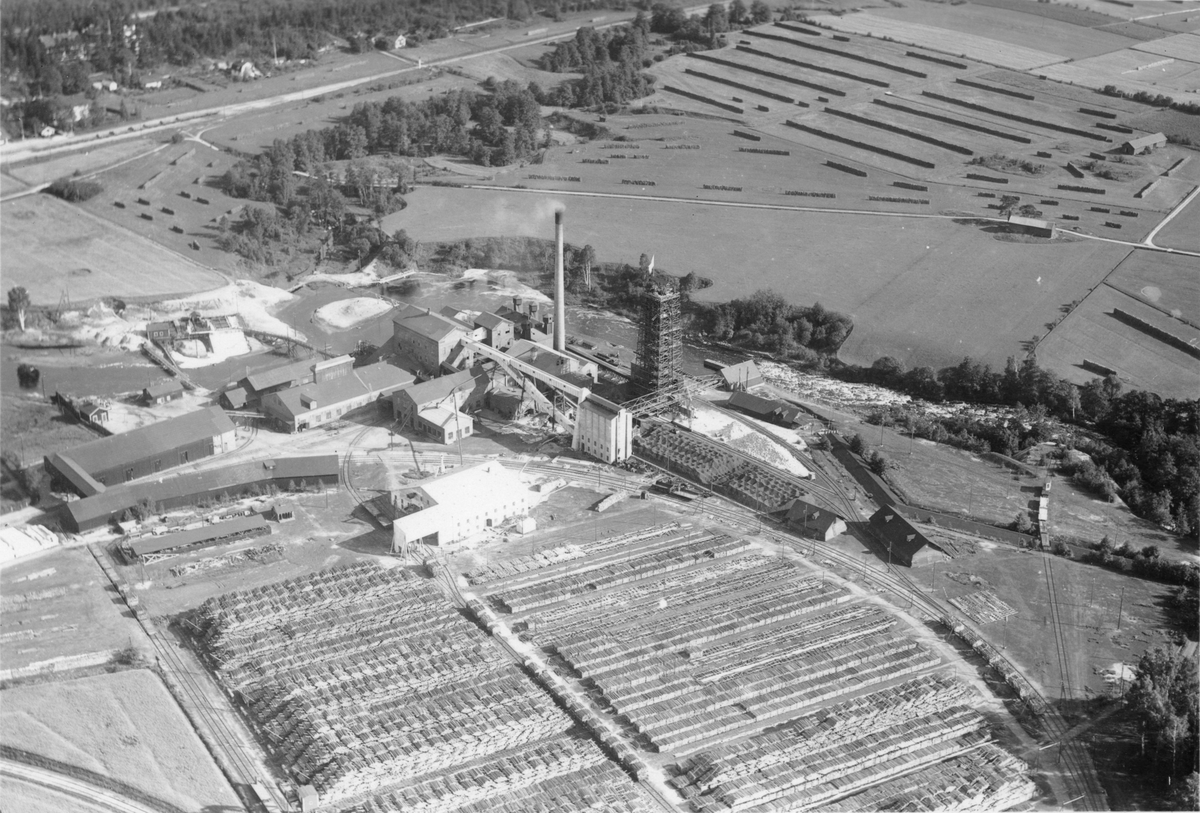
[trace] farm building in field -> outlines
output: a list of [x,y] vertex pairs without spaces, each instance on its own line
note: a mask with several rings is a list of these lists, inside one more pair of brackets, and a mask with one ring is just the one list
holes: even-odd
[[758,419],[788,427],[794,427],[800,424],[803,420],[804,413],[801,409],[778,399],[768,399],[745,392],[735,391],[731,396],[727,403],[729,407],[737,409]]
[[468,412],[479,409],[484,404],[488,391],[489,379],[480,368],[458,372],[403,388],[392,396],[393,417],[403,426],[407,425],[445,445],[474,433],[474,420]]
[[182,384],[176,380],[171,380],[149,386],[143,389],[141,399],[144,404],[155,405],[182,398],[184,391]]
[[884,506],[871,516],[868,527],[872,534],[886,549],[893,561],[911,567],[945,561],[951,558],[906,517],[893,506]]
[[393,320],[395,346],[413,359],[424,370],[433,375],[438,374],[449,359],[453,350],[474,332],[473,328],[462,323],[457,320],[429,310],[407,305]]
[[496,461],[466,468],[423,483],[419,486],[403,487],[396,494],[397,517],[393,522],[393,552],[402,552],[410,544],[448,545],[473,536],[489,528],[498,526],[507,519],[526,515],[534,503],[534,493],[520,481],[515,473],[507,470]]
[[798,531],[806,537],[826,541],[846,532],[847,526],[843,518],[830,511],[797,498],[789,506],[786,518],[789,527],[793,530]]
[[1009,227],[1009,231],[1026,234],[1039,237],[1050,238],[1054,237],[1054,226],[1046,220],[1021,216],[1010,213],[1007,220]]
[[763,383],[763,379],[760,372],[752,360],[747,360],[739,363],[722,367],[719,372],[725,388],[731,391],[745,391]]
[[1132,155],[1145,154],[1165,145],[1167,142],[1166,136],[1160,132],[1127,140],[1122,144],[1121,148],[1124,153]]
[[[357,369],[348,363],[322,370],[317,364],[315,371],[318,381],[269,394],[262,399],[261,408],[264,415],[275,420],[285,431],[296,432],[314,428],[338,419],[349,412],[385,398],[415,380],[411,374],[386,362],[381,362]],[[326,377],[335,368],[337,373]]]
[[127,511],[136,506],[149,504],[162,511],[195,505],[207,499],[234,498],[264,493],[273,488],[284,491],[337,486],[340,481],[339,459],[336,454],[268,459],[197,472],[191,472],[156,480],[148,480],[116,485],[101,493],[63,504],[60,513],[60,520],[65,530],[76,534],[102,527],[112,521],[122,519]]
[[46,471],[57,485],[86,497],[103,492],[107,486],[126,482],[234,449],[235,426],[219,407],[213,406],[125,433],[104,438],[47,456],[44,461]]

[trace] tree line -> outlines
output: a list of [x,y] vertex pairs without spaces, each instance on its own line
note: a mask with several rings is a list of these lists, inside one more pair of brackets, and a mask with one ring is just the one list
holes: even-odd
[[954,401],[1015,406],[1017,414],[1008,420],[986,420],[969,416],[930,417],[909,415],[901,407],[877,411],[871,420],[899,423],[915,434],[976,452],[989,451],[1011,456],[1056,434],[1048,418],[1096,430],[1103,438],[1081,433],[1072,440],[1074,447],[1090,455],[1090,460],[1076,460],[1060,448],[1061,470],[1097,494],[1110,499],[1119,495],[1135,514],[1194,539],[1200,532],[1200,401],[1167,399],[1146,391],[1125,391],[1116,376],[1097,377],[1080,388],[1040,367],[1032,356],[1019,364],[1011,356],[1001,372],[966,357],[960,364],[937,371],[924,365],[907,371],[897,359],[883,356],[867,368],[851,365],[830,368],[829,373],[845,380],[875,383],[930,402]]
[[545,104],[568,107],[593,106],[605,103],[622,104],[630,100],[646,96],[653,91],[653,78],[640,71],[651,64],[649,39],[650,22],[640,11],[632,24],[599,32],[589,27],[579,29],[574,39],[559,43],[554,49],[542,57],[540,64],[544,70],[559,73],[583,73],[582,79],[562,83],[547,93],[539,93],[539,101]]
[[853,324],[850,316],[825,309],[819,302],[810,307],[792,305],[776,292],[760,289],[747,298],[716,304],[693,303],[691,310],[696,329],[721,341],[732,341],[749,348],[769,351],[781,359],[798,357],[810,361],[817,352],[834,353],[850,334]]

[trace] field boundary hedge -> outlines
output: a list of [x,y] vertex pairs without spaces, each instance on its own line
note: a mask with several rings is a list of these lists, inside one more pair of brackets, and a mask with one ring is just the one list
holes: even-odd
[[1080,107],[1078,111],[1086,114],[1108,119],[1116,119],[1118,114],[1085,107]]
[[1035,95],[1021,92],[987,85],[973,80],[961,78],[955,78],[955,83],[986,91],[1008,96],[1019,99],[1031,101],[1035,100]]
[[708,190],[735,192],[742,192],[744,187],[738,186],[732,186],[708,184],[703,184],[703,189]]
[[936,165],[931,162],[904,155],[896,152],[822,130],[811,126],[798,123],[788,119],[783,124],[805,132],[834,141],[863,149],[914,165],[929,169],[934,169]]
[[622,179],[620,183],[628,185],[649,186],[656,186],[656,182],[651,180],[637,179]]
[[1019,143],[1026,144],[1033,143],[1031,138],[1008,133],[990,128],[985,126],[959,120],[931,112],[909,107],[883,99],[873,99],[872,103],[885,107],[943,123],[949,124],[977,132],[983,133]]
[[959,69],[968,69],[968,65],[951,60],[913,51],[906,51],[905,55],[911,57]]
[[891,124],[874,120],[867,117],[826,107],[824,109],[826,113],[865,125],[900,135],[923,142],[964,155],[975,155],[972,150],[914,131]]
[[921,78],[928,78],[926,73],[907,68],[896,66],[880,60],[808,42],[794,40],[790,38],[763,32],[745,31],[746,35],[754,36],[777,41],[781,41],[799,47],[826,53],[916,77]]
[[707,54],[694,51],[690,56],[694,58],[731,68],[736,70],[740,70],[818,91],[844,97],[845,92],[789,76],[776,73],[752,66],[746,65]]
[[947,103],[1033,126],[1079,136],[1094,140],[1110,143],[1111,139],[1091,132],[1051,122],[1045,122],[1005,111],[992,109],[987,106],[961,100],[952,97],[926,90],[921,90],[922,95]]
[[581,182],[581,178],[577,176],[547,175],[537,174],[528,174],[525,178],[535,180],[558,181]]
[[1087,187],[1074,185],[1059,184],[1056,188],[1069,191],[1081,192],[1093,194],[1105,195],[1107,190],[1100,188]]
[[679,144],[677,145],[664,145],[662,149],[673,150],[700,150],[703,145],[695,144]]
[[855,75],[850,72],[806,62],[774,54],[754,48],[750,46],[738,45],[737,50],[749,53],[803,68],[883,88],[891,88],[890,84],[881,80],[872,79]]
[[[782,193],[786,196],[796,196],[835,199],[836,197],[836,193],[828,192],[816,192],[792,190],[786,190]],[[866,173],[862,173],[864,177]]]
[[748,92],[757,94],[768,98],[786,103],[793,103],[795,99],[769,91],[761,90],[752,86],[729,79],[712,75],[690,68],[685,68],[685,73],[696,76],[706,80],[733,87]]
[[744,113],[743,109],[730,104],[714,100],[699,94],[684,90],[668,85],[664,85],[663,90],[670,92],[698,101],[709,104],[728,111],[740,114]]
[[1186,341],[1170,332],[1149,323],[1142,319],[1119,308],[1114,308],[1112,316],[1118,320],[1146,334],[1195,358],[1200,359],[1200,347],[1193,346]]
[[860,169],[831,160],[826,160],[825,165],[843,172],[861,177],[867,177],[868,173]]

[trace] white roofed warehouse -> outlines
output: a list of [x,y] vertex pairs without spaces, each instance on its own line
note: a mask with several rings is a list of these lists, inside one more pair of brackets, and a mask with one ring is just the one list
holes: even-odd
[[501,524],[507,519],[526,515],[534,504],[537,497],[516,475],[495,461],[466,468],[415,486],[405,487],[396,492],[396,508],[398,516],[393,523],[393,552],[398,552],[415,543],[443,546],[462,541]]

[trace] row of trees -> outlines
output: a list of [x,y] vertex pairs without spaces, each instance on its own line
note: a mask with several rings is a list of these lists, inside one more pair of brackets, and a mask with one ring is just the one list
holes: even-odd
[[648,95],[653,89],[653,79],[640,71],[651,64],[649,39],[650,23],[640,11],[632,24],[601,32],[589,27],[581,28],[574,39],[560,43],[540,60],[543,69],[553,72],[583,73],[582,79],[562,83],[547,93],[538,93],[541,103],[568,107],[593,106],[605,103],[619,104]]
[[807,307],[791,305],[780,295],[770,290],[758,290],[747,299],[736,299],[726,303],[707,305],[698,303],[693,306],[696,329],[722,341],[733,341],[750,348],[767,350],[782,358],[793,357],[799,348],[807,348],[812,351],[833,352],[846,340],[853,326],[849,316],[825,309],[820,303]]
[[960,364],[937,371],[925,366],[907,370],[896,358],[883,357],[867,368],[850,365],[829,370],[843,379],[873,383],[895,389],[930,402],[960,401],[1021,407],[1016,418],[1002,421],[959,416],[940,418],[909,418],[896,414],[879,413],[878,420],[902,420],[916,434],[970,449],[1011,455],[1054,434],[1046,418],[1093,427],[1107,440],[1078,437],[1074,444],[1090,455],[1091,461],[1064,461],[1064,471],[1104,497],[1120,496],[1136,514],[1190,536],[1197,536],[1200,513],[1200,402],[1165,399],[1145,391],[1122,392],[1121,382],[1114,376],[1096,378],[1079,388],[1039,367],[1032,357],[1019,364],[1011,357],[1001,372],[966,357]]

